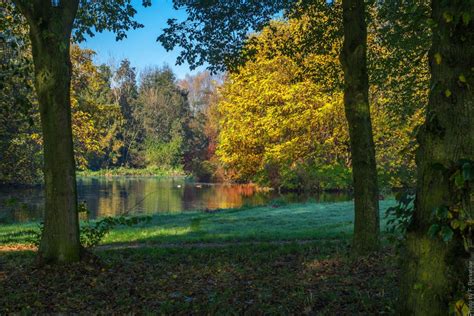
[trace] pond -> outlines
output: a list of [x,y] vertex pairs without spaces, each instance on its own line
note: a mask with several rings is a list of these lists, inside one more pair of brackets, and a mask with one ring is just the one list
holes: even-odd
[[[84,177],[77,180],[79,202],[85,202],[90,212],[90,218],[119,215],[126,215],[151,214],[161,212],[183,212],[193,210],[210,210],[234,208],[245,206],[265,205],[276,199],[281,199],[287,202],[301,202],[310,199],[317,201],[327,202],[344,201],[350,199],[350,195],[343,193],[326,193],[310,196],[306,195],[288,194],[280,195],[274,191],[264,191],[251,184],[218,184],[196,183],[183,178],[133,177],[124,177]],[[0,223],[23,222],[42,219],[44,196],[43,187],[18,188],[3,186],[0,190]]]

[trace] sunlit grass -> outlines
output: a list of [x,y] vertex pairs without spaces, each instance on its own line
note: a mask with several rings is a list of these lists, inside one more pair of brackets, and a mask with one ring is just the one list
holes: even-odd
[[[154,215],[149,223],[128,227],[119,227],[111,231],[103,240],[102,244],[137,242],[170,243],[249,241],[301,240],[343,238],[350,237],[353,229],[353,202],[325,203],[310,203],[292,204],[276,207],[268,206],[227,210],[211,214],[198,211],[184,213],[162,214]],[[0,244],[21,244],[28,243],[38,226],[37,223],[0,225]],[[380,203],[381,219],[387,208],[395,204],[394,200],[387,200]],[[386,223],[382,219],[382,226]]]

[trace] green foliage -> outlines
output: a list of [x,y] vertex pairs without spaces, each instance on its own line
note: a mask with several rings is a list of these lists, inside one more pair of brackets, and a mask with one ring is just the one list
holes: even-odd
[[149,222],[152,218],[148,216],[132,217],[127,217],[121,216],[119,217],[106,217],[96,221],[92,222],[87,220],[81,227],[81,233],[80,237],[81,243],[84,247],[88,248],[93,247],[99,244],[108,233],[114,228],[120,226],[124,226],[129,227],[143,223]]
[[115,217],[105,217],[96,221],[90,221],[88,216],[89,212],[85,204],[80,204],[78,208],[79,213],[85,213],[87,219],[80,225],[80,240],[82,245],[87,248],[97,246],[105,236],[114,228],[118,226],[124,226],[131,227],[138,224],[143,223],[147,223],[151,221],[151,216],[137,216],[127,217],[123,216]]
[[146,160],[148,164],[153,166],[170,167],[176,167],[181,165],[182,149],[182,138],[178,136],[178,137],[171,139],[171,141],[166,143],[158,141],[155,141],[151,139],[147,139],[145,143],[145,150]]
[[[85,169],[91,165],[100,166],[106,164],[113,165],[120,155],[119,151],[122,145],[119,136],[122,126],[122,115],[119,108],[113,103],[110,93],[110,69],[106,66],[96,66],[92,60],[95,52],[72,45],[71,50],[71,57],[73,69],[71,84],[72,127],[75,146],[75,154],[76,164],[79,169]],[[40,125],[38,104],[33,89],[33,70],[28,67],[28,72],[22,73],[21,68],[17,68],[5,81],[7,88],[3,89],[0,101],[0,149],[4,154],[0,163],[0,182],[9,183],[33,184],[41,182],[42,154],[42,137]],[[32,62],[29,50],[29,41],[25,34],[19,33],[15,41],[24,41],[24,46],[16,47],[16,53],[24,57],[25,66]],[[23,110],[19,111],[17,107],[18,103],[11,97],[23,94],[25,103]],[[13,26],[20,29],[27,28],[17,21]]]
[[[151,69],[143,75],[141,85],[137,86],[135,72],[129,61],[124,60],[115,72],[108,66],[94,64],[93,59],[95,52],[89,49],[83,49],[76,45],[71,45],[72,75],[71,90],[72,124],[76,165],[79,170],[96,170],[105,169],[104,173],[121,166],[143,169],[152,166],[159,175],[181,173],[186,161],[207,159],[207,137],[204,133],[206,119],[198,124],[196,117],[201,113],[191,113],[186,94],[177,84],[173,72],[168,68]],[[13,33],[12,41],[25,41],[24,46],[16,47],[15,54],[9,61],[12,72],[7,76],[6,70],[1,72],[5,77],[4,88],[0,94],[0,149],[3,153],[0,163],[0,183],[29,184],[40,183],[42,179],[42,136],[40,131],[39,112],[32,84],[31,54],[29,52],[29,42],[26,34],[28,28],[17,21],[12,21]],[[21,111],[17,110],[19,96],[23,96],[25,104]],[[206,98],[213,99],[212,92]],[[25,69],[19,67],[20,62]]]
[[42,157],[40,137],[39,118],[32,81],[33,65],[29,45],[28,30],[25,19],[18,13],[10,2],[2,1],[0,5],[0,27],[2,31],[0,35],[0,170],[0,183],[13,183],[20,184],[39,183],[42,179],[41,169],[42,165]]
[[319,191],[324,190],[344,189],[351,187],[352,179],[352,173],[349,167],[341,163],[327,164],[321,163],[317,164],[313,163],[304,166],[300,172],[301,183],[309,190],[313,190],[315,189]]
[[[111,1],[109,0],[96,2],[92,2],[87,0],[80,0],[77,15],[74,23],[73,40],[79,42],[85,41],[87,36],[93,37],[95,32],[99,32],[108,31],[113,32],[116,36],[116,40],[121,40],[126,38],[126,31],[130,29],[135,29],[142,28],[144,25],[134,20],[135,15],[137,12],[130,0]],[[151,5],[151,0],[142,0],[142,6],[147,7]]]
[[387,220],[387,231],[390,235],[390,238],[395,241],[399,245],[405,241],[407,230],[411,224],[414,211],[414,205],[415,195],[413,191],[407,190],[403,190],[396,194],[397,205],[390,207],[386,210],[385,217]]
[[474,161],[467,159],[462,159],[449,168],[439,163],[433,165],[432,168],[440,172],[442,176],[449,180],[451,187],[450,203],[446,205],[441,205],[433,210],[432,219],[433,224],[430,227],[428,233],[432,238],[440,238],[445,242],[451,241],[456,235],[463,239],[465,250],[469,251],[473,245],[474,220],[472,216],[471,206],[473,193],[471,189],[474,177]]
[[113,168],[108,168],[100,169],[95,171],[91,170],[87,170],[77,171],[76,173],[78,177],[100,177],[104,176],[108,177],[113,176],[156,176],[165,177],[184,176],[185,174],[181,167],[171,168],[173,167],[155,166],[148,166],[145,168],[127,168],[123,167]]
[[141,82],[136,102],[137,106],[137,120],[142,124],[144,137],[143,150],[146,164],[150,165],[166,167],[174,167],[183,166],[185,159],[193,159],[191,152],[195,149],[193,145],[199,145],[194,142],[200,130],[192,127],[195,113],[191,112],[190,105],[188,101],[186,92],[179,87],[174,74],[170,68],[165,66],[161,68],[151,68],[146,70],[142,75]]
[[295,163],[289,166],[273,166],[267,164],[258,181],[259,183],[284,190],[304,192],[313,191],[336,190],[343,190],[349,188],[352,182],[352,174],[349,167],[337,163],[331,164],[326,164],[323,162],[318,163],[307,161],[308,162]]
[[250,31],[260,30],[277,14],[297,1],[278,0],[264,1],[242,1],[238,2],[220,1],[197,1],[175,0],[173,2],[176,9],[186,10],[187,17],[183,22],[173,19],[167,20],[168,26],[158,38],[166,50],[172,50],[177,46],[182,48],[177,59],[178,64],[188,63],[192,69],[206,63],[214,72],[234,68],[245,60],[241,53],[244,46],[244,41]]

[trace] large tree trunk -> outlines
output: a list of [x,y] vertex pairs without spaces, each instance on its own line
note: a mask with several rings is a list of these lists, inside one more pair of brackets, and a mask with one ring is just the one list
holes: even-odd
[[79,232],[75,170],[71,122],[70,83],[71,78],[70,41],[72,26],[78,6],[78,0],[62,0],[59,7],[52,7],[50,0],[22,1],[18,0],[15,2],[28,21],[30,28],[30,33],[35,71],[35,86],[39,102],[43,137],[45,188],[45,202],[44,229],[39,249],[39,260],[49,262],[69,262],[79,260],[81,251]]
[[353,248],[356,254],[361,254],[376,250],[379,246],[379,217],[378,190],[374,143],[373,138],[368,93],[369,87],[367,65],[367,30],[365,18],[365,6],[363,0],[343,0],[343,16],[344,38],[343,48],[341,54],[341,61],[344,72],[345,83],[344,96],[345,111],[349,127],[351,148],[355,211],[355,218]]
[[[428,231],[433,223],[433,210],[441,206],[445,206],[451,209],[459,202],[459,194],[455,193],[456,188],[449,174],[461,159],[474,160],[474,73],[474,40],[473,15],[474,9],[472,1],[454,1],[432,0],[432,16],[435,26],[433,30],[432,45],[429,55],[431,71],[431,87],[425,123],[418,136],[420,146],[417,154],[418,176],[414,218],[407,235],[407,252],[403,269],[401,286],[400,311],[401,315],[448,315],[448,305],[461,298],[459,294],[466,290],[468,281],[467,264],[468,251],[464,251],[463,239],[457,233],[452,240],[446,243],[438,237],[428,237]],[[464,200],[464,209],[472,213],[472,201],[469,192]]]

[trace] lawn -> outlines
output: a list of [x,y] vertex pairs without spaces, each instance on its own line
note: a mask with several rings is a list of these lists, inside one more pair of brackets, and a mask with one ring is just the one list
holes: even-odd
[[[0,259],[0,314],[15,312],[28,313],[126,313],[203,314],[364,314],[393,313],[395,301],[398,273],[397,258],[392,248],[387,245],[380,252],[356,259],[350,255],[350,242],[353,216],[351,202],[322,204],[316,203],[295,204],[231,210],[214,213],[195,212],[157,215],[147,224],[116,229],[106,236],[101,247],[91,250],[94,255],[84,262],[65,267],[37,267],[34,263],[34,251],[12,251],[13,246],[26,242],[28,233],[36,224],[0,226],[0,244],[3,250]],[[394,205],[394,201],[381,201],[381,209]]]
[[[215,213],[208,213],[200,211],[181,213],[159,214],[153,216],[150,222],[131,227],[120,227],[110,232],[103,240],[103,244],[138,242],[143,243],[179,243],[247,241],[312,240],[334,238],[345,240],[351,236],[353,227],[353,202],[325,203],[308,203],[281,205],[277,203],[268,206],[225,210]],[[0,225],[0,245],[13,244],[25,244],[32,236],[32,231],[38,228],[38,223]],[[395,204],[394,200],[380,201],[381,217],[383,220],[385,210]],[[382,231],[385,221],[382,220]]]

